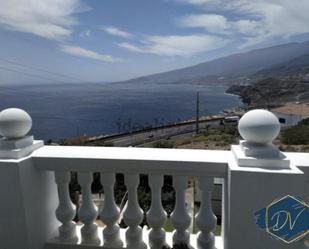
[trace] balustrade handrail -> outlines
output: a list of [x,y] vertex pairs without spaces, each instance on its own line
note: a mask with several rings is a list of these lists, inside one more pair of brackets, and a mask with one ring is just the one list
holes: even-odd
[[[170,149],[146,148],[110,147],[74,146],[45,146],[33,152],[31,156],[35,166],[38,170],[53,171],[102,171],[112,173],[118,172],[125,173],[163,174],[180,175],[226,177],[228,164],[232,156],[231,151],[217,150]],[[309,153],[290,152],[283,153],[290,159],[293,165],[299,168],[304,172],[306,176],[309,176]]]
[[157,174],[172,175],[197,176],[202,176],[225,177],[227,173],[227,168],[229,159],[232,155],[230,151],[216,150],[165,149],[145,148],[100,147],[72,146],[45,146],[33,152],[32,157],[35,167],[40,170],[57,171],[85,171],[90,172],[103,171],[107,173]]

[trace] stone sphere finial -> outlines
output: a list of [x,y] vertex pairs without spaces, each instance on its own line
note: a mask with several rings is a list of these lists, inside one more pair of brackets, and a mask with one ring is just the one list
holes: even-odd
[[267,144],[272,142],[278,135],[280,131],[280,124],[278,118],[272,113],[266,110],[256,109],[257,110],[252,110],[248,112],[243,115],[239,122],[238,127],[239,132],[243,139],[250,143],[259,144]]
[[4,109],[0,114],[0,135],[9,139],[16,139],[24,137],[30,130],[32,126],[32,120],[29,114],[23,110],[22,109],[14,108]]

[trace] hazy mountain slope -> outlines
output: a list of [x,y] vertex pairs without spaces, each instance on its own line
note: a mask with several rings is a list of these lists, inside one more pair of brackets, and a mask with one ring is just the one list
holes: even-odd
[[267,78],[247,86],[240,86],[234,85],[229,88],[226,93],[236,94],[240,96],[243,102],[251,105],[256,106],[277,105],[284,104],[288,102],[293,102],[297,101],[308,102],[309,100],[309,83],[292,77],[293,78]]
[[252,75],[253,83],[249,85],[233,85],[227,89],[228,93],[236,94],[240,96],[244,102],[253,105],[257,105],[284,104],[288,102],[294,102],[298,101],[305,102],[309,102],[309,53],[283,63],[277,64],[266,69],[264,69]]
[[226,78],[220,83],[235,83],[240,76],[249,76],[263,69],[268,68],[276,64],[282,63],[293,59],[305,54],[309,54],[309,41],[301,43],[292,43],[261,49],[250,51],[245,53],[235,54],[210,61],[193,66],[181,69],[158,74],[151,75],[129,80],[128,82],[141,82],[145,83],[150,82],[163,83],[167,83],[171,82],[176,83],[186,82],[189,80],[196,80],[200,83],[216,83],[216,79],[221,76]]
[[283,63],[277,64],[268,68],[259,71],[254,74],[253,77],[259,79],[271,77],[279,77],[294,76],[298,75],[300,76],[309,74],[309,53],[307,54],[306,54],[296,58]]

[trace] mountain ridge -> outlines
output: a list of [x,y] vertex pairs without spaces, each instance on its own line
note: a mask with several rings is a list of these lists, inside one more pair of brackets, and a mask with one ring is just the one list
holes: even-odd
[[289,102],[309,102],[309,53],[306,54],[298,57],[257,72],[252,76],[255,80],[255,82],[249,85],[232,85],[227,89],[227,93],[238,94],[244,103],[255,106],[272,105],[283,105]]
[[299,43],[295,42],[268,47],[230,55],[222,57],[195,65],[183,68],[156,74],[147,75],[127,80],[121,82],[134,83],[145,83],[149,82],[158,83],[182,83],[190,81],[196,83],[215,84],[213,83],[231,85],[237,83],[237,81],[242,81],[258,72],[281,63],[287,62],[305,54],[309,53],[309,41]]

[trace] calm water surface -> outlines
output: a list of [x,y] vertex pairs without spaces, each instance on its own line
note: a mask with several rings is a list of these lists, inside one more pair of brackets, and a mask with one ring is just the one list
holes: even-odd
[[31,133],[38,139],[49,139],[58,140],[64,138],[74,137],[85,134],[90,135],[110,134],[138,129],[144,127],[161,125],[188,119],[195,116],[196,91],[200,91],[200,111],[201,115],[215,114],[225,109],[238,106],[240,102],[238,97],[224,94],[226,88],[187,84],[178,85],[174,84],[113,84],[108,84],[82,84],[50,85],[14,86],[0,86],[0,110],[10,107],[19,107],[29,112],[33,119],[33,127]]

